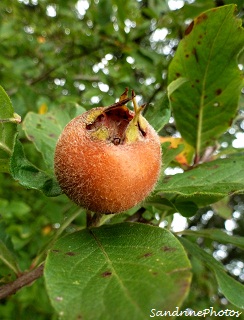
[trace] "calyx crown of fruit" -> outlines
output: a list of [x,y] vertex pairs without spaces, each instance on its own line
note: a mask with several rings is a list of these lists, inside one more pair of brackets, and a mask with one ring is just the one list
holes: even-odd
[[[141,114],[141,112],[145,106],[145,104],[139,107],[136,100],[136,96],[133,90],[131,97],[128,97],[128,89],[126,88],[125,92],[121,95],[119,101],[107,107],[94,109],[86,120],[86,129],[90,131],[91,135],[95,138],[99,140],[108,140],[117,145],[127,143],[131,143],[141,139],[146,136],[147,126],[148,124],[144,117]],[[133,101],[134,112],[129,110],[126,105],[129,101]]]

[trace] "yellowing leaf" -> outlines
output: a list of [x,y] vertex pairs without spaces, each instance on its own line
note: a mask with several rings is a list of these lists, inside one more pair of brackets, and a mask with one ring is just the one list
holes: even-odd
[[183,151],[178,154],[175,158],[175,161],[182,165],[184,165],[189,166],[191,163],[194,151],[194,148],[187,143],[182,138],[166,137],[160,137],[160,139],[161,143],[168,142],[170,142],[171,143],[170,148],[176,149],[179,145],[183,144],[184,146],[184,147]]
[[46,103],[42,103],[39,108],[38,110],[38,114],[42,114],[40,115],[45,114],[46,114],[48,110],[48,107]]

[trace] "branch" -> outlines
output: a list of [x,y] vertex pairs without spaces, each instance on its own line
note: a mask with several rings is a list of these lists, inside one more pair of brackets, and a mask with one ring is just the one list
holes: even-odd
[[14,294],[15,293],[23,287],[31,283],[43,275],[44,264],[41,264],[39,267],[29,272],[25,273],[20,276],[14,281],[0,287],[0,299],[3,299],[10,295]]

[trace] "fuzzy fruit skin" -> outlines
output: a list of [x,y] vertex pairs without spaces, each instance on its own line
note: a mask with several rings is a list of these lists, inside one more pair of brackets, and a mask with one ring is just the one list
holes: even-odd
[[[148,124],[146,130],[146,135],[137,141],[131,143],[119,144],[117,145],[107,140],[100,140],[91,135],[91,132],[87,128],[90,120],[92,110],[102,111],[106,108],[100,107],[86,112],[70,121],[64,129],[57,143],[54,160],[55,166],[55,173],[61,188],[66,195],[77,204],[91,211],[105,214],[118,213],[129,209],[141,202],[148,196],[153,189],[159,177],[161,165],[161,149],[159,137],[153,128]],[[130,111],[132,117],[134,113]]]

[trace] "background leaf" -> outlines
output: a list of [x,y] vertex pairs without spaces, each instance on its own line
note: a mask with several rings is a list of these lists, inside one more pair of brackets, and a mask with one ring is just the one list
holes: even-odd
[[128,223],[122,223],[73,233],[59,240],[50,252],[47,259],[44,272],[47,289],[53,305],[63,319],[76,319],[80,317],[84,319],[113,319],[122,317],[128,319],[148,319],[151,307],[163,310],[167,305],[167,310],[173,310],[181,304],[183,298],[188,292],[191,276],[189,269],[190,265],[184,251],[179,243],[171,233],[163,229],[147,225]]
[[[6,122],[0,122],[0,172],[8,172],[8,168],[9,158],[11,154],[17,130],[17,125],[16,123]],[[4,121],[5,120],[9,119],[14,118],[14,110],[11,102],[7,94],[1,86],[0,87],[0,119]]]
[[157,104],[147,106],[146,109],[145,114],[143,114],[148,121],[158,133],[168,122],[171,115],[171,112],[169,107],[168,100],[166,95],[163,95],[161,100],[156,103]]
[[202,205],[210,204],[230,194],[244,191],[244,157],[220,159],[202,164],[191,170],[171,176],[166,176],[157,186],[157,191],[166,194],[176,194],[180,198],[184,199],[188,197],[197,204]]
[[19,270],[15,256],[13,254],[7,247],[1,239],[0,240],[0,260],[3,260],[1,261],[16,273],[14,274],[18,274],[19,272]]
[[38,114],[33,112],[29,112],[26,116],[23,123],[23,128],[29,140],[33,142],[36,148],[42,155],[49,171],[53,172],[54,153],[55,149],[57,140],[62,131],[65,126],[69,121],[85,111],[85,109],[79,106],[67,104],[65,107],[56,108],[52,111],[48,112],[44,114]]
[[244,308],[244,286],[226,273],[222,264],[216,260],[209,254],[203,250],[197,245],[183,237],[179,238],[181,243],[182,243],[189,253],[193,255],[197,258],[203,261],[207,266],[210,269],[214,272],[220,288],[222,292],[229,301],[238,307]]
[[221,230],[212,228],[210,229],[197,230],[195,231],[191,230],[187,230],[183,231],[183,234],[199,237],[202,237],[211,239],[219,242],[220,243],[227,243],[232,244],[244,250],[244,237],[229,235],[225,232]]
[[195,147],[198,157],[206,147],[213,144],[215,139],[219,137],[230,125],[236,113],[242,82],[241,71],[238,69],[236,59],[239,52],[244,46],[244,32],[241,26],[241,20],[234,18],[235,5],[228,5],[221,7],[212,9],[205,12],[195,18],[187,29],[184,39],[180,42],[175,55],[169,67],[169,75],[168,80],[170,84],[178,78],[185,78],[190,81],[184,83],[175,91],[170,96],[171,104],[177,127],[184,139],[190,144]]
[[184,145],[182,144],[180,144],[176,146],[173,148],[171,146],[171,142],[165,142],[161,144],[162,152],[163,156],[162,169],[162,173],[169,165],[184,149]]
[[41,170],[32,164],[25,156],[23,148],[19,140],[17,138],[16,140],[13,153],[10,160],[10,170],[13,178],[19,182],[22,185],[28,188],[36,189],[42,191],[45,195],[50,196],[56,196],[61,194],[62,192],[56,180],[53,175],[47,173]]

